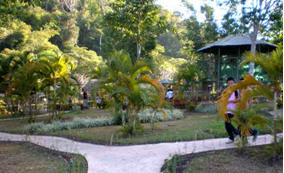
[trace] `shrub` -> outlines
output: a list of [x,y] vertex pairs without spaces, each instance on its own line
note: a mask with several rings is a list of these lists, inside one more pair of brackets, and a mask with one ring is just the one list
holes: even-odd
[[84,128],[98,127],[110,125],[113,125],[114,123],[113,119],[101,118],[103,119],[88,119],[90,118],[84,119],[80,118],[76,118],[69,122],[64,122],[56,121],[50,124],[38,123],[34,123],[27,126],[26,126],[25,130],[31,133],[40,132],[52,132],[56,131],[73,129]]
[[216,103],[201,103],[197,105],[195,111],[201,113],[217,113],[217,108]]
[[191,112],[194,111],[195,111],[195,109],[197,105],[196,103],[192,102],[188,102],[186,105],[186,109]]
[[[120,128],[120,132],[123,133],[121,134],[125,136],[131,134],[129,135],[133,135],[133,124],[131,123],[127,123],[126,125]],[[137,122],[136,124],[135,133],[138,133],[144,131],[144,128],[140,122]]]
[[112,117],[114,121],[115,126],[116,125],[118,125],[122,124],[122,120],[121,115],[122,117],[122,112],[116,111],[118,112],[114,112],[113,115],[113,117]]
[[31,133],[33,133],[38,131],[40,131],[38,130],[43,128],[45,124],[41,122],[39,123],[34,123],[27,126],[26,130]]
[[[155,113],[153,109],[144,109],[138,113],[139,120],[144,123],[149,122],[151,122],[151,118],[154,122],[160,121],[163,121],[164,119],[164,114],[161,112],[157,111],[155,115]],[[166,120],[174,120],[184,118],[183,112],[177,109],[175,109],[171,110],[167,109],[162,110],[166,113]]]

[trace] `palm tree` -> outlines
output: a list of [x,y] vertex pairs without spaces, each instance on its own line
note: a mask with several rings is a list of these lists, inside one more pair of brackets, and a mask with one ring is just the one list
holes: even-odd
[[189,64],[184,64],[184,65],[179,68],[181,68],[175,78],[176,82],[179,86],[179,93],[177,97],[181,97],[183,99],[184,92],[190,88],[191,86],[192,90],[192,95],[194,98],[195,94],[195,87],[196,81],[201,81],[203,78],[203,74],[201,70],[196,64],[188,63]]
[[29,110],[31,116],[32,114],[32,110],[31,106],[32,102],[31,95],[33,91],[37,88],[37,79],[40,77],[35,73],[36,67],[34,60],[34,54],[27,52],[12,51],[8,51],[4,54],[0,54],[3,59],[1,59],[1,71],[0,69],[1,77],[1,92],[4,92],[11,98],[12,108],[14,104],[13,98],[18,97],[17,102],[21,101],[24,106],[29,99],[29,105],[30,109]]
[[273,98],[274,111],[273,115],[274,125],[274,133],[273,131],[274,137],[274,142],[276,145],[277,141],[277,134],[276,136],[277,130],[276,124],[277,118],[277,98],[278,98],[281,91],[280,86],[282,84],[283,76],[283,45],[279,43],[277,49],[270,54],[266,54],[256,53],[255,54],[251,53],[246,53],[245,55],[245,59],[242,63],[242,64],[246,64],[247,63],[252,62],[261,66],[268,76],[271,83],[271,89],[272,87],[274,97]]
[[[163,86],[156,81],[150,78],[151,71],[147,65],[143,62],[139,61],[134,64],[132,64],[130,56],[126,53],[122,51],[117,52],[113,52],[109,60],[107,67],[100,71],[103,78],[102,84],[101,88],[104,88],[110,94],[114,101],[116,106],[116,111],[121,111],[123,104],[127,103],[127,107],[126,114],[129,119],[128,124],[133,128],[131,133],[135,133],[137,120],[138,120],[138,113],[142,108],[147,107],[153,107],[158,108],[162,106],[163,101],[165,93]],[[155,87],[156,93],[158,99],[156,103],[149,100],[149,93],[146,84],[149,87]],[[153,106],[154,103],[157,106]],[[124,120],[124,117],[121,118]],[[125,122],[122,123],[125,124]]]
[[0,75],[0,91],[1,93],[5,93],[6,97],[6,102],[8,106],[8,111],[10,106],[9,102],[11,102],[13,109],[13,99],[14,95],[12,95],[12,93],[7,90],[8,86],[11,86],[12,80],[12,78],[17,70],[19,69],[26,60],[26,55],[28,54],[27,52],[9,51],[6,50],[5,52],[3,51],[0,55],[1,60]]
[[53,110],[52,119],[56,118],[57,112],[56,113],[56,108],[57,100],[64,99],[66,98],[64,97],[58,97],[58,93],[57,92],[59,88],[63,89],[65,91],[69,89],[70,89],[69,85],[73,83],[71,79],[71,71],[75,68],[75,64],[71,57],[69,57],[58,51],[51,50],[47,50],[40,53],[39,52],[39,57],[38,62],[41,66],[40,71],[44,76],[44,77],[41,82],[43,83],[43,88],[48,88],[47,91],[52,95],[53,103]]
[[277,105],[276,101],[279,93],[280,93],[280,84],[282,83],[283,71],[283,60],[282,45],[278,45],[278,48],[270,54],[262,54],[258,53],[254,54],[248,53],[245,54],[245,60],[240,64],[243,65],[249,62],[253,62],[261,66],[266,72],[269,77],[271,83],[271,87],[265,85],[256,80],[255,78],[249,75],[244,75],[244,80],[224,90],[224,91],[218,101],[218,110],[219,114],[223,117],[225,121],[229,121],[229,118],[225,115],[227,102],[230,96],[234,91],[250,87],[251,89],[244,92],[238,105],[236,112],[236,119],[237,124],[241,126],[242,133],[248,135],[249,133],[248,129],[256,122],[254,119],[259,119],[260,124],[263,125],[264,120],[259,118],[259,116],[255,116],[255,111],[267,105],[259,105],[251,107],[247,107],[244,111],[242,108],[243,105],[247,104],[248,100],[254,97],[263,96],[270,100],[273,100],[274,106],[274,140],[275,146],[277,142],[276,133],[277,133],[276,128],[277,113],[276,112]]

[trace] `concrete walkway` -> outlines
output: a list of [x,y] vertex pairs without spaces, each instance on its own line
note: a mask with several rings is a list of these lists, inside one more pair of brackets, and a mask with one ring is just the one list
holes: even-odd
[[[227,140],[226,138],[210,139],[197,141],[183,142],[138,145],[126,146],[107,146],[92,144],[78,142],[59,137],[43,136],[35,136],[19,135],[0,132],[0,141],[24,141],[29,142],[58,151],[80,154],[84,156],[88,162],[88,173],[159,173],[162,166],[165,160],[176,154],[185,154],[202,152],[207,151],[233,148],[237,147],[233,144],[224,144]],[[252,138],[249,138],[249,145],[253,146],[258,145],[271,144],[273,137],[270,135],[262,135],[257,138],[256,142],[252,142]]]

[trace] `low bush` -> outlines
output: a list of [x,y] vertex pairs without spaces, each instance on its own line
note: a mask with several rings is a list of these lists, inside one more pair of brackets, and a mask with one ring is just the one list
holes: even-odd
[[186,110],[191,112],[195,111],[197,104],[193,102],[188,102],[186,105]]
[[[133,124],[127,123],[126,125],[120,128],[120,133],[121,131],[122,135],[126,136],[129,135],[133,135]],[[145,130],[144,129],[144,128],[140,122],[137,122],[136,124],[135,133],[139,133]]]
[[41,129],[46,125],[44,123],[40,122],[38,123],[33,123],[27,126],[26,129],[28,132],[33,133],[37,132],[39,130],[37,129]]

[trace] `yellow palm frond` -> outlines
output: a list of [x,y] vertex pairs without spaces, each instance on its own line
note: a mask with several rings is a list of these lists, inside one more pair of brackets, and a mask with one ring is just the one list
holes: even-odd
[[243,136],[250,136],[251,135],[250,131],[250,127],[249,127],[245,125],[240,125],[239,127],[240,131],[240,135]]
[[278,87],[283,78],[283,47],[280,43],[275,51],[274,51],[270,54],[257,53],[253,53],[249,52],[245,53],[245,58],[243,62],[242,61],[241,66],[250,62],[253,62],[261,66],[265,72],[266,72],[269,77],[270,81],[274,84],[274,86]]
[[159,98],[158,96],[159,100],[158,107],[159,108],[162,106],[164,99],[165,94],[165,90],[163,86],[164,85],[162,85],[157,81],[152,79],[148,76],[146,75],[142,75],[139,79],[139,83],[147,83],[153,85],[158,92]]
[[230,87],[226,88],[223,92],[221,96],[217,102],[217,107],[219,115],[226,121],[229,122],[229,118],[226,115],[228,100],[232,93],[237,90],[248,87],[248,86],[263,85],[259,82],[253,77],[248,74],[247,73],[244,77],[244,80]]

